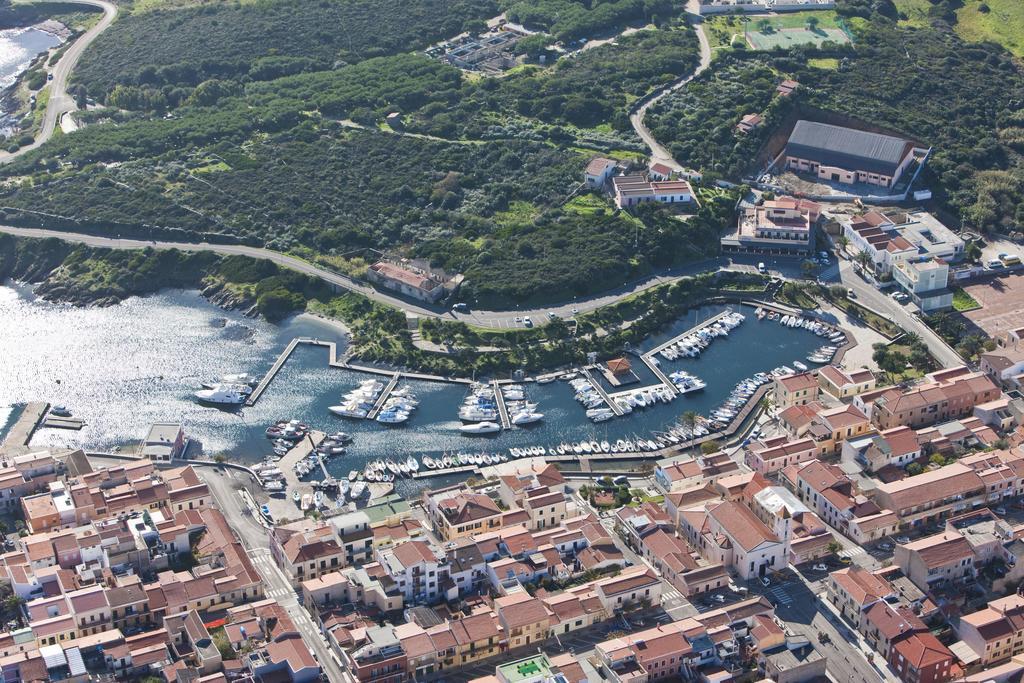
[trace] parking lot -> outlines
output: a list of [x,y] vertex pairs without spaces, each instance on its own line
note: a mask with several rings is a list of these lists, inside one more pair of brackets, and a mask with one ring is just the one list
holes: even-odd
[[988,281],[964,286],[965,291],[981,304],[981,308],[963,314],[991,337],[1001,332],[1021,326],[1021,311],[1024,307],[1024,272],[1018,270],[1011,274],[1007,274],[992,278]]

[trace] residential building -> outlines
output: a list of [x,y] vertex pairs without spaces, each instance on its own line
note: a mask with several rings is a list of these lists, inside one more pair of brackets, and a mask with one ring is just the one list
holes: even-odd
[[753,442],[745,448],[745,463],[753,470],[762,474],[768,474],[782,470],[791,465],[806,462],[817,458],[820,454],[818,443],[809,438],[793,440],[784,435],[782,436],[763,438]]
[[895,280],[910,296],[913,301],[923,312],[927,313],[952,308],[953,292],[948,286],[949,274],[949,267],[946,262],[935,259],[931,260],[907,261],[898,263],[892,272]]
[[976,405],[994,400],[1000,396],[1000,390],[984,373],[972,372],[965,367],[937,371],[927,375],[921,383],[906,390],[891,388],[864,395],[865,399],[870,396],[872,421],[881,429],[889,429],[902,425],[917,429],[940,421],[969,416]]
[[607,181],[611,178],[616,168],[616,163],[612,160],[601,157],[596,157],[587,164],[584,174],[584,180],[587,187],[597,189],[602,188]]
[[1013,335],[1005,333],[996,337],[997,347],[980,355],[980,369],[997,384],[1009,390],[1024,388],[1024,345]]
[[964,536],[955,532],[945,532],[904,544],[898,544],[895,549],[894,562],[919,589],[926,592],[939,585],[954,583],[976,576],[974,549]]
[[820,387],[814,372],[803,372],[774,378],[774,398],[776,410],[780,411],[795,405],[803,405],[818,400]]
[[461,486],[457,486],[435,492],[427,491],[423,493],[424,506],[431,518],[437,532],[444,540],[449,541],[458,538],[502,528],[503,524],[503,512],[489,496],[483,494],[470,492]]
[[366,272],[366,278],[371,282],[414,299],[434,303],[438,301],[456,288],[462,279],[461,275],[450,276],[430,268],[429,264],[399,259],[401,260],[381,260],[371,265]]
[[879,505],[894,510],[900,518],[903,525],[910,526],[936,521],[946,516],[967,511],[975,500],[979,503],[985,499],[986,484],[971,466],[958,462],[943,467],[898,481],[879,484],[873,495]]
[[541,642],[547,639],[553,620],[551,612],[540,598],[531,597],[525,590],[494,599],[494,606],[507,641],[507,647],[512,650]]
[[898,264],[912,261],[940,259],[948,263],[962,260],[966,243],[956,232],[946,226],[931,214],[924,211],[882,213],[877,210],[870,210],[863,214],[855,215],[843,223],[843,233],[849,242],[848,250],[855,252],[865,252],[871,256],[872,264],[877,273],[890,274]]
[[736,125],[736,129],[738,133],[745,134],[759,127],[764,122],[764,118],[760,114],[754,113],[749,113],[744,115]]
[[791,406],[778,414],[781,425],[794,438],[808,438],[814,441],[819,454],[835,454],[844,441],[866,433],[871,429],[871,423],[867,416],[854,404],[844,404],[828,408],[817,402]]
[[817,377],[821,390],[833,398],[841,401],[852,398],[859,394],[874,390],[876,386],[876,378],[870,370],[864,368],[849,370],[833,365],[827,365],[820,368],[817,373]]
[[786,169],[813,175],[820,179],[845,184],[864,183],[889,188],[895,185],[908,165],[914,160],[915,144],[901,138],[799,119],[795,125],[783,152],[783,164]]
[[170,461],[183,455],[185,447],[184,431],[179,423],[154,423],[150,428],[143,442],[140,446],[140,454],[152,460],[161,461]]
[[899,525],[899,517],[890,509],[885,509],[879,504],[858,493],[851,479],[837,466],[817,461],[791,466],[784,471],[784,480],[787,486],[823,520],[859,544],[870,543],[896,531]]
[[780,538],[744,505],[734,501],[724,501],[717,503],[711,503],[702,508],[681,512],[682,530],[690,543],[710,564],[720,564],[733,568],[743,580],[762,576],[787,565],[789,548],[785,538]]
[[922,455],[923,450],[919,442],[917,433],[909,427],[900,426],[888,430],[870,433],[845,441],[842,446],[841,456],[844,462],[853,462],[868,472],[876,472],[887,466],[903,467],[919,459]]
[[271,553],[278,565],[295,585],[329,572],[333,572],[347,565],[346,552],[339,542],[333,526],[328,522],[304,519],[273,528],[270,533],[270,547]]
[[662,203],[674,204],[679,203],[686,204],[694,201],[694,191],[687,180],[652,181],[642,175],[623,175],[612,177],[616,207],[621,208],[627,208],[651,201]]
[[397,586],[407,604],[433,603],[445,596],[444,588],[449,577],[447,559],[426,541],[418,540],[409,540],[390,548],[377,549],[377,558],[381,565]]
[[821,214],[821,205],[808,200],[789,197],[782,197],[772,200],[766,200],[760,204],[741,207],[735,231],[723,236],[721,242],[723,250],[756,253],[779,254],[809,254],[814,250],[815,238],[814,232]]
[[666,181],[671,180],[674,173],[673,169],[667,165],[659,162],[655,162],[648,167],[648,179],[655,181]]
[[826,680],[826,660],[806,638],[788,640],[778,647],[766,649],[759,648],[758,660],[760,669],[766,678],[776,683],[801,683]]
[[1015,594],[993,600],[984,609],[961,616],[957,628],[957,636],[978,655],[980,665],[987,668],[1024,653],[1024,596]]
[[831,572],[826,583],[828,598],[839,610],[841,614],[859,630],[866,611],[876,603],[895,597],[895,592],[891,584],[882,577],[859,566],[851,565],[850,567]]

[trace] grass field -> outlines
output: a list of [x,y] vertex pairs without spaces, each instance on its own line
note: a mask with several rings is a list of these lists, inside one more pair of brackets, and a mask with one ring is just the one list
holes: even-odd
[[1024,0],[966,0],[963,7],[957,10],[957,22],[955,31],[968,41],[991,41],[999,44],[1018,57],[1024,57]]
[[981,304],[962,288],[955,288],[953,291],[953,309],[959,312],[964,312],[981,308]]
[[[743,41],[744,28],[748,35],[759,31],[761,22],[766,20],[775,32],[785,29],[805,29],[808,20],[814,17],[820,30],[839,29],[838,15],[832,10],[816,10],[803,12],[788,13],[769,17],[752,16],[744,17],[728,15],[712,16],[704,18],[704,28],[712,49],[724,49]],[[816,39],[807,42],[819,43],[822,39]],[[844,38],[841,42],[849,42]],[[791,45],[800,43],[788,43]]]
[[807,60],[808,65],[814,68],[825,70],[837,71],[839,67],[839,60],[836,58],[812,58]]
[[773,30],[768,33],[757,31],[748,31],[747,36],[748,43],[754,50],[771,50],[777,47],[787,48],[802,45],[819,45],[827,41],[831,41],[837,44],[846,44],[850,42],[845,33],[837,28],[819,28],[812,30],[801,28],[785,28]]
[[918,27],[924,27],[930,25],[930,20],[928,16],[928,10],[932,6],[929,0],[894,0],[894,3],[900,15],[900,24]]

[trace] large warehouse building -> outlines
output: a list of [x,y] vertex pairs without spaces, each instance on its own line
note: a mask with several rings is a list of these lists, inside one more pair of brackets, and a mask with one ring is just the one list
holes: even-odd
[[832,125],[800,120],[796,124],[783,152],[784,167],[795,172],[815,174],[820,179],[848,184],[865,183],[892,188],[914,157],[914,144],[904,139]]

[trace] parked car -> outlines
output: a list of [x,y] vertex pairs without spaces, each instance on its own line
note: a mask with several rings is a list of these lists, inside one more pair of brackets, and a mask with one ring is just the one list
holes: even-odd
[[885,542],[878,544],[878,548],[881,550],[886,551],[892,550],[894,548],[893,544]]
[[550,319],[555,319],[558,317],[556,313],[553,311],[549,311],[548,314],[547,314]]
[[759,262],[757,268],[758,268],[758,272],[763,274],[767,272],[767,270],[764,262]]
[[764,587],[767,587],[771,585],[771,581],[769,577],[761,577],[760,581]]
[[814,565],[813,564],[812,569],[815,571],[828,571],[828,566],[822,563],[819,563]]
[[847,297],[851,299],[855,299],[856,298],[856,294],[854,290],[852,288],[848,288],[847,291]]
[[523,324],[527,327],[532,327],[533,323],[532,319],[528,316],[527,316],[523,318]]
[[572,314],[575,315],[579,313],[579,309],[575,307],[574,306],[571,310]]
[[1000,506],[995,508],[992,511],[999,515],[1006,515],[1007,513],[1006,509],[1004,507]]
[[896,536],[895,539],[896,543],[901,544],[905,544],[910,543],[910,538],[906,536]]
[[992,270],[996,270],[1004,268],[1004,264],[1000,259],[996,258],[997,259],[991,259],[986,262],[986,268]]
[[720,594],[715,594],[710,596],[709,595],[709,600],[720,603],[726,603],[726,597]]

